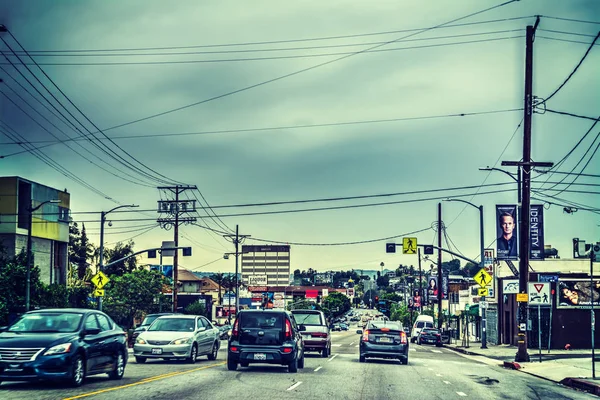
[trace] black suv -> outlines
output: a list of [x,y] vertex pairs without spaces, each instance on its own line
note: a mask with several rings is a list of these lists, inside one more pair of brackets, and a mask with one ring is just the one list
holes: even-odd
[[304,368],[304,344],[301,332],[306,329],[303,325],[298,326],[292,313],[282,310],[243,310],[238,313],[232,329],[231,336],[229,340],[227,365],[229,370],[236,370],[239,363],[243,367],[247,367],[251,363],[261,363],[287,365],[289,372],[297,372],[298,368]]

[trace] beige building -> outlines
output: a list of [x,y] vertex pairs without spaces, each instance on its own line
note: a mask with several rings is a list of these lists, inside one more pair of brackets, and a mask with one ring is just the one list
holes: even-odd
[[241,266],[242,282],[248,286],[287,286],[290,282],[290,245],[242,245]]

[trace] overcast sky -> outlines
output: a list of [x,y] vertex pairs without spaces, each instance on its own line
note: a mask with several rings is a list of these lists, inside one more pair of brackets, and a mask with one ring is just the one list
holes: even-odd
[[[0,1],[0,22],[10,31],[2,34],[0,72],[0,174],[15,175],[70,192],[72,219],[84,223],[92,242],[99,244],[99,213],[122,204],[138,204],[140,212],[110,214],[105,240],[108,246],[133,238],[137,251],[173,238],[173,231],[157,227],[156,201],[168,196],[155,187],[178,183],[196,185],[220,221],[200,209],[198,223],[218,232],[198,226],[181,226],[181,245],[193,245],[194,256],[180,260],[189,269],[233,271],[234,259],[223,260],[223,254],[235,249],[220,233],[238,228],[248,244],[263,244],[255,238],[291,244],[291,269],[378,269],[381,262],[394,269],[398,264],[417,265],[417,256],[385,254],[385,243],[414,235],[420,244],[436,244],[437,202],[451,195],[485,207],[485,244],[496,247],[495,204],[516,204],[516,185],[506,174],[478,169],[522,158],[525,31],[541,15],[534,47],[534,95],[544,99],[560,86],[582,58],[600,29],[600,2],[593,0],[524,0],[503,5],[496,0],[420,1],[205,1]],[[572,258],[572,238],[599,241],[600,126],[592,126],[600,108],[600,42],[596,43],[571,80],[532,117],[532,160],[558,162],[568,155],[552,175],[533,174],[534,204],[545,204],[545,242],[558,249],[561,258]],[[447,238],[443,245],[472,259],[479,255],[479,221],[477,209],[458,202],[442,203]],[[377,195],[397,194],[393,196],[265,206],[241,207],[250,204]],[[197,198],[206,204],[198,191],[188,191],[183,197]],[[377,203],[394,203],[364,207],[346,207]],[[590,118],[560,115],[556,110]],[[327,210],[278,213],[318,208]],[[33,59],[27,58],[17,40]]]

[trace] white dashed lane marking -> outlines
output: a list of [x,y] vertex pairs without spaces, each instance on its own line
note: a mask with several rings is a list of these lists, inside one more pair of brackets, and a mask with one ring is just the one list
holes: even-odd
[[340,347],[343,345],[339,344],[331,344],[332,347]]
[[319,371],[322,367],[323,366],[320,366],[316,368],[315,371],[315,372]]
[[442,353],[442,351],[440,350],[432,350],[434,349],[430,350],[435,353]]
[[452,384],[448,381],[442,381],[446,384],[449,385]]
[[301,384],[303,383],[300,381],[296,383],[287,389],[289,391],[293,390],[294,389],[300,385]]
[[466,397],[467,395],[463,392],[455,392],[460,396]]

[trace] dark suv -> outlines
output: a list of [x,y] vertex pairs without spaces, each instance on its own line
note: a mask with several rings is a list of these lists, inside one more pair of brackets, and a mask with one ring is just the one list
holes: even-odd
[[331,353],[331,336],[324,313],[320,311],[302,309],[304,310],[291,310],[298,324],[307,328],[302,333],[306,351],[314,351],[321,352],[322,357],[328,357]]
[[243,310],[238,313],[234,323],[228,345],[228,354],[227,365],[229,370],[236,370],[239,363],[243,367],[247,367],[251,363],[261,363],[287,365],[289,372],[297,372],[298,368],[304,368],[304,342],[300,332],[306,328],[302,326],[298,326],[292,313],[282,310]]

